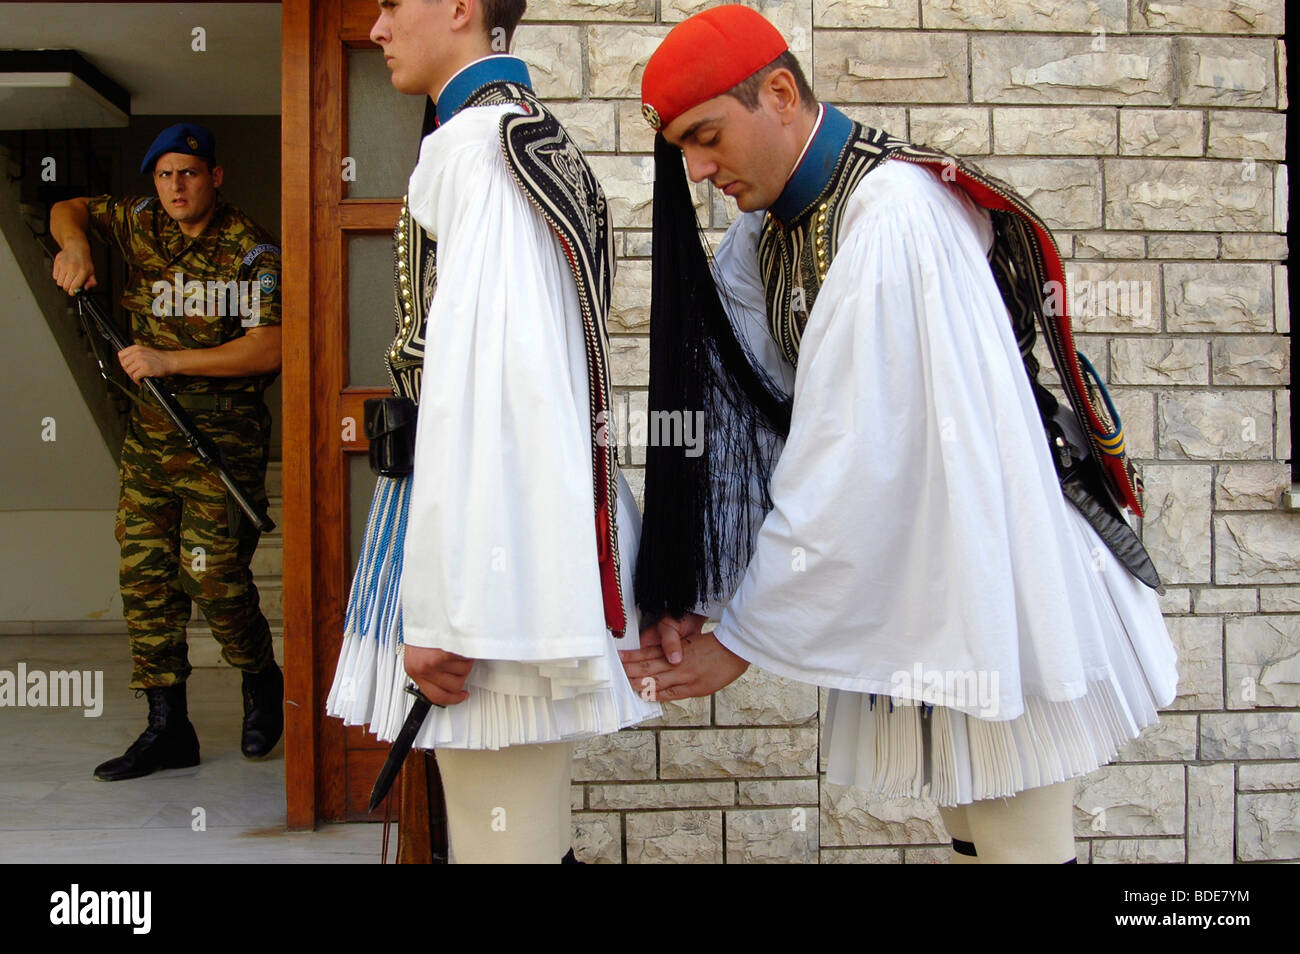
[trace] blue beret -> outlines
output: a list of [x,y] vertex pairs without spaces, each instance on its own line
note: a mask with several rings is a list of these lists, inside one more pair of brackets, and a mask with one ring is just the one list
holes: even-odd
[[191,123],[179,123],[164,129],[155,139],[146,154],[140,168],[141,173],[152,173],[154,165],[160,156],[169,153],[183,153],[213,160],[215,153],[215,137],[207,127]]

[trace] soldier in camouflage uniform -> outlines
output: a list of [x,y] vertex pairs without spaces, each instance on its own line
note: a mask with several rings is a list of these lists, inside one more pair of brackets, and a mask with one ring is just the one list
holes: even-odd
[[[206,127],[182,123],[165,130],[150,147],[140,171],[153,173],[157,196],[72,198],[51,210],[51,232],[63,250],[55,260],[54,277],[70,293],[95,286],[87,234],[117,246],[131,270],[121,302],[131,317],[134,344],[118,353],[123,368],[137,384],[145,377],[162,378],[196,423],[220,448],[227,470],[257,508],[266,511],[265,481],[271,421],[262,395],[280,367],[279,249],[264,230],[219,195],[223,172],[214,162],[214,139]],[[149,727],[124,755],[96,767],[95,776],[106,781],[133,778],[164,768],[198,764],[198,741],[187,715],[184,684],[190,673],[185,632],[193,600],[202,609],[229,665],[242,670],[245,715],[240,749],[250,758],[268,754],[281,736],[283,684],[250,566],[260,533],[231,500],[215,471],[202,463],[158,404],[143,389],[132,412],[121,455],[121,492],[115,532],[121,547],[120,585],[133,656],[132,688],[145,691],[150,703]]]

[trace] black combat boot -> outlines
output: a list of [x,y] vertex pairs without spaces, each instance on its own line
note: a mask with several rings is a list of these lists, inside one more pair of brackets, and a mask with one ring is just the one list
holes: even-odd
[[126,751],[122,756],[106,761],[95,768],[94,775],[99,780],[112,781],[136,778],[150,774],[158,769],[190,767],[199,764],[199,743],[194,729],[187,715],[186,688],[183,682],[172,686],[144,689],[149,704],[148,727]]
[[279,740],[283,731],[283,678],[279,666],[272,660],[268,666],[256,673],[243,672],[242,687],[245,714],[242,728],[241,749],[246,758],[258,758],[268,755]]

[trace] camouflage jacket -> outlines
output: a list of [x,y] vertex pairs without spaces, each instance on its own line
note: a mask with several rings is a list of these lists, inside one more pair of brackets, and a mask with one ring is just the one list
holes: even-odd
[[[130,270],[120,304],[131,314],[132,336],[136,343],[164,350],[216,347],[243,335],[248,327],[280,324],[280,249],[268,233],[218,194],[214,214],[203,234],[188,239],[155,196],[91,197],[88,206],[91,235],[118,248]],[[175,376],[168,379],[168,386],[175,392],[261,391],[275,379],[275,374],[230,378]]]

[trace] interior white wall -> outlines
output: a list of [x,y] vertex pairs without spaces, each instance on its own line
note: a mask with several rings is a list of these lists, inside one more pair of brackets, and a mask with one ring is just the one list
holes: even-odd
[[[117,545],[112,533],[118,486],[117,470],[6,241],[0,235],[0,398],[6,435],[0,455],[0,620],[104,620],[121,618],[121,605],[117,590]],[[53,440],[43,440],[46,419],[53,419]]]

